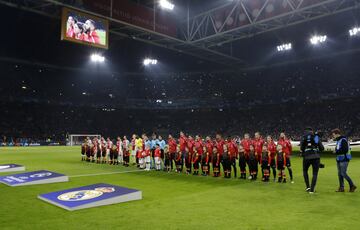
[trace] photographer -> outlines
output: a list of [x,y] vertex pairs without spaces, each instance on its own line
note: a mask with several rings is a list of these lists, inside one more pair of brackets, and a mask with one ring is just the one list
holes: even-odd
[[[306,128],[305,133],[306,131],[306,134],[303,138],[300,145],[301,150],[303,158],[303,174],[306,186],[306,192],[309,192],[310,194],[314,193],[317,180],[317,178],[318,172],[320,167],[324,167],[324,166],[320,164],[320,152],[324,151],[324,147],[321,142],[321,138],[318,134],[314,134],[314,132],[312,128]],[[308,170],[311,165],[313,170],[313,175],[311,185],[310,187],[309,181]]]
[[354,192],[357,188],[354,184],[350,177],[348,176],[347,171],[348,166],[351,159],[351,152],[349,143],[346,137],[341,135],[341,131],[339,129],[335,129],[331,131],[333,139],[336,141],[336,144],[335,150],[337,165],[339,181],[339,186],[338,190],[335,191],[338,192],[344,192],[344,178],[349,182],[350,188],[349,192]]

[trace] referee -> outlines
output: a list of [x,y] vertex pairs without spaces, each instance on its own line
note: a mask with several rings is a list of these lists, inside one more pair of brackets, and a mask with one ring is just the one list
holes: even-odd
[[[320,166],[320,154],[324,149],[324,147],[319,136],[314,134],[314,133],[313,129],[309,127],[310,128],[306,128],[305,133],[306,133],[303,138],[300,144],[300,146],[303,158],[303,173],[304,179],[306,186],[306,192],[308,192],[312,195],[314,193],[317,180],[317,177]],[[310,167],[310,166],[312,166],[313,175],[311,184],[310,186],[309,179],[308,171]]]

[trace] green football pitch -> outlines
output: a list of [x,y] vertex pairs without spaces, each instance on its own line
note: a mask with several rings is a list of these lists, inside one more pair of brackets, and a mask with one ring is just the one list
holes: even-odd
[[[292,161],[295,184],[264,183],[260,181],[253,182],[236,179],[230,179],[196,176],[172,173],[138,171],[136,167],[125,168],[121,166],[100,165],[80,161],[80,147],[45,147],[9,148],[0,148],[0,164],[13,163],[25,165],[28,171],[44,169],[66,174],[71,178],[69,182],[44,185],[36,185],[20,187],[10,187],[0,184],[0,229],[140,229],[299,229],[360,229],[359,211],[360,207],[360,192],[339,194],[334,192],[338,185],[337,174],[335,161],[332,156],[323,157],[322,161],[327,166],[320,171],[316,193],[312,195],[305,193],[301,167],[301,159],[294,155]],[[36,197],[40,194],[92,184],[107,183],[141,190],[143,194],[143,200],[69,212],[42,201]],[[350,164],[349,173],[353,180],[360,185],[360,158],[355,158]]]

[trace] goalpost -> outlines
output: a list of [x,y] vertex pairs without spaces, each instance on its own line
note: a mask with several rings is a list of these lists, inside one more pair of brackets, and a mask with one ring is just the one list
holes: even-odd
[[70,134],[69,136],[68,145],[70,146],[81,145],[86,137],[90,137],[92,139],[95,137],[100,138],[101,136],[102,135],[94,134]]

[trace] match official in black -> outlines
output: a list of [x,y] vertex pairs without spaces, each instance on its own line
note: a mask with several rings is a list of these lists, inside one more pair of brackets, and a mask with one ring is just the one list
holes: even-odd
[[[320,135],[315,135],[313,129],[311,128],[306,128],[305,133],[306,131],[306,133],[301,141],[300,146],[303,158],[303,173],[304,179],[306,186],[306,192],[309,192],[310,194],[314,193],[317,180],[318,172],[321,164],[320,163],[320,154],[324,149],[324,147],[319,136]],[[310,187],[309,180],[308,170],[311,165],[313,170],[313,175],[311,185]]]

